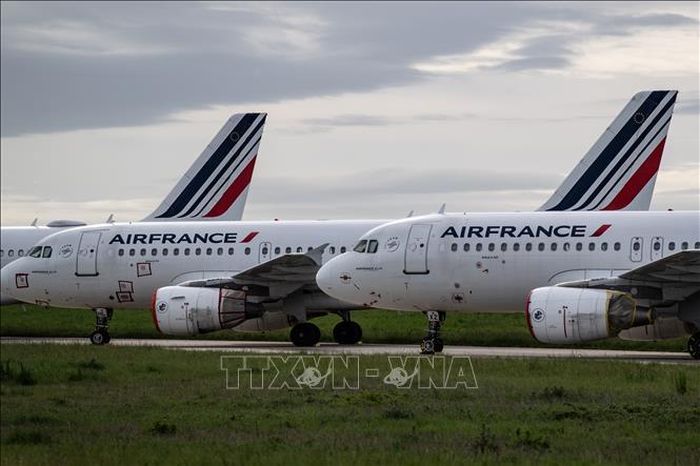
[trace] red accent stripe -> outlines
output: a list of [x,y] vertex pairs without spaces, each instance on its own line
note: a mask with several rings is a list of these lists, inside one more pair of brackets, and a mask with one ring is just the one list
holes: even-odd
[[159,327],[156,312],[156,297],[157,293],[157,289],[152,293],[151,306],[151,315],[155,326],[159,333],[163,334],[163,333]]
[[210,211],[205,214],[204,217],[217,217],[225,213],[239,197],[245,188],[247,188],[252,178],[256,157],[254,157],[250,162],[229,187],[228,187],[219,200]]
[[531,297],[532,291],[530,291],[527,296],[526,300],[525,313],[526,320],[528,329],[533,339],[537,340],[536,336],[535,336],[531,321],[530,312]]
[[623,209],[628,206],[658,171],[665,143],[666,138],[664,138],[639,168],[635,174],[630,178],[622,189],[612,201],[605,207],[601,210],[618,210]]
[[251,232],[240,242],[243,243],[247,243],[249,242],[258,235],[259,232]]
[[611,226],[611,224],[603,224],[605,225],[601,225],[591,236],[592,237],[598,237],[600,236],[608,230]]

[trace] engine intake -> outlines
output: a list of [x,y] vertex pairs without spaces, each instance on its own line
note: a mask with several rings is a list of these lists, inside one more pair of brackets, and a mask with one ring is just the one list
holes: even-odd
[[526,315],[529,328],[534,338],[543,343],[578,343],[602,339],[618,335],[622,330],[652,323],[653,319],[651,309],[639,307],[633,297],[626,293],[609,290],[556,287],[543,287],[531,291],[526,304]]
[[168,335],[185,335],[192,336],[235,327],[250,319],[256,319],[262,316],[264,311],[261,305],[246,302],[246,293],[242,291],[219,288],[205,288],[182,286],[168,286],[158,289],[154,294],[152,305],[152,317],[157,329],[162,333]]

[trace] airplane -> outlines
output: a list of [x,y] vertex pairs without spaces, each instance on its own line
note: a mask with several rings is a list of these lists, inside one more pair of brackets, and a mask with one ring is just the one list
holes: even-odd
[[439,333],[447,312],[511,312],[521,310],[525,304],[528,325],[533,336],[540,342],[570,344],[618,336],[623,338],[649,340],[689,335],[688,351],[696,359],[700,358],[700,212],[621,212],[598,211],[590,212],[481,213],[435,214],[390,222],[365,233],[351,251],[327,262],[317,274],[317,284],[328,296],[363,307],[425,312],[428,318],[428,333],[421,343],[421,353],[441,352],[444,346]]
[[[266,118],[266,113],[246,113],[232,115],[157,208],[141,221],[168,222],[186,220],[208,221],[223,220],[236,221],[241,220]],[[9,226],[0,228],[0,268],[29,252],[30,248],[41,239],[61,229],[87,225],[83,222],[64,220],[53,221],[44,226],[36,226],[36,219],[31,226]],[[2,298],[1,304],[12,302]],[[112,216],[105,223],[111,223]]]
[[[153,305],[160,310],[152,315],[162,333],[188,335],[228,328],[257,331],[291,327],[290,340],[299,346],[315,345],[321,336],[318,328],[307,320],[327,312],[339,313],[343,320],[334,328],[334,339],[340,343],[355,343],[361,340],[361,329],[348,315],[355,306],[331,300],[317,288],[314,277],[322,263],[342,252],[367,230],[383,224],[387,220],[359,220],[353,221],[253,222],[199,224],[188,222],[97,225],[72,229],[46,238],[27,256],[2,270],[2,292],[23,301],[50,306],[92,308],[96,314],[96,327],[90,338],[96,345],[109,342],[108,325],[114,308],[142,308],[148,306],[155,291]],[[652,157],[660,157],[663,146],[658,150],[649,146],[648,136],[665,139],[677,91],[646,91],[635,95],[600,138],[565,182],[582,195],[599,188],[606,190],[604,196],[618,196],[624,186],[629,201],[614,208],[648,207],[646,186],[655,179],[655,170],[646,184],[630,188],[626,181],[637,175],[645,161]],[[227,306],[235,304],[230,316],[225,316],[212,304],[218,295]],[[609,168],[617,165],[622,177],[610,185]],[[192,322],[204,314],[216,317],[210,322]],[[568,196],[568,190],[559,188],[554,195]],[[598,170],[598,176],[590,176],[591,170]],[[562,205],[553,205],[551,209],[561,209]],[[582,207],[574,204],[567,209]]]

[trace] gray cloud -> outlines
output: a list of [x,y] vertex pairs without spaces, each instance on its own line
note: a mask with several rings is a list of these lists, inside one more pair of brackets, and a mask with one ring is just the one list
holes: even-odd
[[360,127],[364,126],[373,127],[408,124],[412,123],[433,122],[458,121],[475,118],[477,115],[470,113],[449,114],[431,113],[406,116],[386,116],[370,114],[345,114],[319,118],[308,118],[301,121],[305,127],[311,126],[323,129],[329,129],[335,127]]
[[[330,95],[407,84],[430,76],[412,69],[412,63],[440,55],[465,53],[492,42],[534,22],[565,19],[581,21],[581,9],[560,5],[505,3],[441,3],[439,8],[427,3],[212,3],[30,2],[16,3],[2,2],[1,117],[2,137],[73,129],[136,125],[168,120],[175,112],[215,105],[275,102],[283,99]],[[506,71],[561,68],[568,65],[567,41],[555,37],[532,41],[521,49],[518,58],[500,67]],[[611,31],[616,24],[622,32],[635,27],[687,25],[692,19],[678,15],[660,14],[626,18],[608,17],[597,8],[585,16],[585,20]]]

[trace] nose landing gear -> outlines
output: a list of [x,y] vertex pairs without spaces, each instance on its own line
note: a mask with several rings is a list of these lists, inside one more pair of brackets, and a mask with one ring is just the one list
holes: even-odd
[[94,308],[96,319],[95,331],[90,334],[89,338],[92,344],[97,345],[102,345],[107,344],[111,341],[111,337],[108,332],[108,326],[114,310],[105,308]]
[[421,354],[430,354],[439,353],[443,351],[444,344],[439,335],[439,332],[442,324],[445,320],[446,316],[445,312],[441,311],[428,311],[425,313],[428,320],[428,331],[426,337],[424,337],[421,343]]
[[349,312],[346,311],[340,314],[343,320],[334,327],[333,332],[334,339],[338,344],[349,345],[358,343],[362,338],[362,329],[360,325],[355,322],[350,320]]

